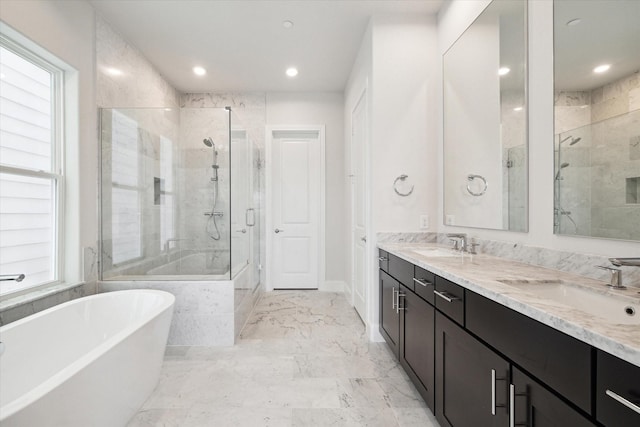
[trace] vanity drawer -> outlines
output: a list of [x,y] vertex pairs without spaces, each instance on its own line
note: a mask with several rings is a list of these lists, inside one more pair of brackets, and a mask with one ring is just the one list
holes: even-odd
[[435,286],[435,275],[427,270],[421,268],[415,265],[414,272],[414,283],[415,293],[434,306],[435,300],[434,302],[435,296],[434,292]]
[[389,269],[388,273],[406,287],[413,291],[414,291],[414,283],[413,281],[414,267],[411,263],[391,254],[388,254],[389,262]]
[[591,391],[592,387],[591,374],[591,347],[587,344],[475,293],[469,291],[466,295],[466,328],[510,359],[516,364],[572,402],[587,413],[591,413]]
[[[598,421],[607,426],[640,426],[640,400],[640,368],[607,353],[598,350],[597,359],[596,413]],[[631,407],[626,406],[625,399]]]
[[438,276],[435,276],[435,288],[434,293],[435,307],[450,318],[460,325],[464,327],[464,316],[465,294],[464,288],[456,284]]
[[388,273],[389,271],[389,255],[386,251],[380,250],[379,251],[379,268]]

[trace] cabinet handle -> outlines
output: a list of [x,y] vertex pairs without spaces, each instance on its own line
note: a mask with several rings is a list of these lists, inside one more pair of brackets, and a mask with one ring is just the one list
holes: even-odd
[[379,261],[385,262],[383,261],[388,261],[388,258],[386,257],[381,257],[377,258],[379,259]]
[[608,389],[606,391],[606,395],[610,397],[633,411],[639,414],[640,414],[640,407],[621,396],[614,392]]
[[424,287],[431,286],[434,284],[431,282],[424,280],[426,279],[421,279],[415,278],[413,280],[414,282],[419,284],[423,286]]
[[505,405],[503,404],[496,404],[496,382],[499,381],[503,381],[507,379],[504,377],[497,378],[495,369],[491,369],[491,395],[492,409],[491,411],[494,416],[496,415],[496,408],[501,407],[505,407]]
[[405,293],[401,293],[400,290],[397,293],[396,312],[398,315],[401,310],[402,310],[406,311],[406,307],[402,307],[402,309],[399,304],[400,298],[401,297],[405,297],[406,295]]
[[435,290],[434,289],[434,293],[441,298],[448,302],[451,302],[460,300],[460,298],[449,294],[446,292],[442,292]]
[[[510,384],[509,391],[509,427],[524,426],[529,427],[529,422],[523,423],[515,423],[515,397],[528,397],[528,393],[515,393],[515,384]],[[531,425],[533,427],[533,421]]]
[[395,309],[396,307],[395,299],[396,297],[396,292],[395,287],[392,287],[392,309]]

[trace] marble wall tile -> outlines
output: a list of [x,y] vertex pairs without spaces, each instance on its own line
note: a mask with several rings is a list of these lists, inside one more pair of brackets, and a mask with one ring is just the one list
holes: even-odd
[[[98,107],[105,108],[163,107],[174,108],[179,106],[179,94],[162,76],[144,56],[101,17],[97,15],[96,22],[96,73],[96,98]],[[109,72],[112,68],[121,71],[117,76]]]
[[2,307],[0,309],[0,326],[16,321],[65,302],[91,295],[96,294],[96,282],[88,282],[70,288],[64,287],[60,290],[42,290],[29,294],[25,294],[15,298],[3,301]]

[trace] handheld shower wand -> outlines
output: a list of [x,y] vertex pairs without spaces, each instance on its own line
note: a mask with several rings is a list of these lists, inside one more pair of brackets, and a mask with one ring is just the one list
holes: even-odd
[[[211,211],[208,220],[207,219],[206,231],[210,238],[214,240],[219,240],[221,236],[216,219],[215,211],[217,203],[218,193],[218,174],[217,155],[218,153],[212,138],[209,137],[202,140],[207,147],[213,148],[212,170],[213,176],[210,180],[214,183],[213,196],[213,202]],[[210,230],[210,224],[213,223],[213,231]]]

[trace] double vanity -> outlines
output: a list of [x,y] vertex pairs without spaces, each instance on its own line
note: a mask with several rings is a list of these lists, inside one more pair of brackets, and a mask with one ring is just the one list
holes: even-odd
[[571,274],[486,255],[471,254],[433,245],[398,243],[379,243],[380,304],[380,331],[442,427],[487,426],[609,426],[613,427],[640,426],[640,289],[611,290],[603,282]]

